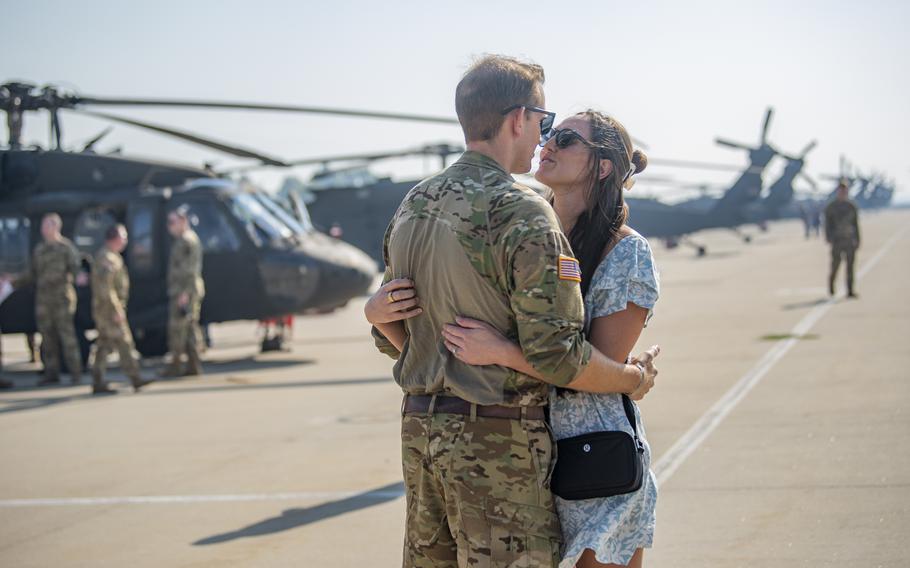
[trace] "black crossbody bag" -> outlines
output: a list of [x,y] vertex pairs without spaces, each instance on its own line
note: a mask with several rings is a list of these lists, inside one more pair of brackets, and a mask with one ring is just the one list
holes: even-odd
[[557,441],[557,458],[550,488],[555,495],[567,500],[579,500],[612,496],[635,492],[642,486],[644,472],[643,459],[644,447],[638,435],[633,402],[625,393],[622,397],[625,412],[635,436],[623,431],[603,431],[579,435]]

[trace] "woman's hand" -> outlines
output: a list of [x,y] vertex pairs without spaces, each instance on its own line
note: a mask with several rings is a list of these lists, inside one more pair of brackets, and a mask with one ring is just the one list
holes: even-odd
[[422,313],[422,309],[418,306],[419,302],[413,281],[406,279],[394,279],[381,286],[378,290],[366,303],[364,311],[367,320],[373,325],[393,322],[411,318]]
[[495,365],[510,366],[516,353],[521,356],[520,348],[489,324],[481,321],[463,317],[456,317],[457,325],[449,324],[445,325],[442,332],[445,339],[446,347],[462,362],[472,365]]
[[660,354],[660,346],[654,345],[643,353],[631,359],[631,363],[636,365],[640,364],[641,368],[644,372],[640,383],[634,392],[630,393],[629,396],[632,400],[641,400],[650,391],[654,384],[658,371],[654,364],[654,359]]

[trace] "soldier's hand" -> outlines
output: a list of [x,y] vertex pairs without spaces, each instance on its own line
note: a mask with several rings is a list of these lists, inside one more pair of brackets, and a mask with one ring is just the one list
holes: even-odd
[[364,308],[366,319],[372,324],[390,323],[414,317],[422,313],[413,280],[405,279],[396,279],[388,282],[379,288],[367,302]]
[[445,325],[442,331],[446,347],[462,362],[472,365],[502,365],[507,366],[510,352],[521,349],[503,335],[495,328],[484,322],[464,317],[457,317],[457,325],[449,324]]
[[75,282],[76,286],[80,286],[80,287],[88,285],[88,274],[85,272],[80,272],[76,275]]
[[178,305],[182,307],[186,307],[188,305],[189,297],[188,293],[184,292],[178,296]]
[[115,312],[113,318],[115,323],[120,323],[124,321],[124,319],[123,315],[119,312]]
[[660,347],[656,344],[631,360],[632,364],[640,363],[644,370],[644,377],[639,386],[628,396],[633,400],[641,400],[653,387],[655,383],[655,379],[658,374],[658,370],[654,365],[654,359],[660,354]]

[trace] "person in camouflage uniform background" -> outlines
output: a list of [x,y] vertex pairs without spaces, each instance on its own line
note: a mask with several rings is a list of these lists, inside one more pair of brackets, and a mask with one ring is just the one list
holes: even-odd
[[[168,214],[168,230],[174,238],[170,253],[167,277],[167,283],[169,302],[168,343],[172,361],[163,374],[167,376],[202,375],[202,369],[200,353],[201,333],[199,322],[201,306],[204,295],[204,283],[202,277],[202,268],[203,256],[201,244],[195,232],[190,228],[187,208],[181,207]],[[186,372],[182,367],[182,359],[185,354],[187,359]]]
[[831,262],[828,282],[830,295],[835,295],[835,281],[842,258],[846,260],[846,272],[847,296],[851,298],[857,297],[854,286],[854,274],[855,254],[860,244],[860,236],[858,222],[858,211],[854,202],[849,199],[848,185],[843,181],[838,184],[836,199],[825,207],[825,233],[827,242],[831,245]]
[[[384,247],[386,266],[384,283],[365,308],[378,349],[397,360],[392,374],[405,393],[402,422],[402,457],[407,503],[403,566],[557,566],[561,537],[549,483],[555,446],[544,418],[550,383],[610,392],[634,392],[645,380],[645,371],[609,361],[582,338],[583,306],[577,278],[559,267],[576,262],[550,205],[532,190],[516,183],[508,172],[527,172],[546,120],[552,124],[552,113],[543,110],[542,68],[500,56],[487,56],[466,73],[456,92],[456,107],[470,149],[447,170],[417,185],[407,194],[387,230]],[[459,316],[482,317],[520,343],[526,358],[549,383],[503,367],[466,365],[449,352],[442,338],[442,328]],[[414,286],[431,302],[417,307]],[[653,385],[653,368],[648,366],[648,378]]]
[[129,277],[121,255],[127,244],[127,231],[123,225],[117,224],[108,229],[104,246],[97,252],[93,265],[91,282],[92,290],[92,314],[98,334],[92,372],[94,394],[116,393],[104,381],[105,368],[109,354],[113,351],[118,351],[121,365],[136,392],[147,383],[141,379],[138,361],[134,351],[134,344],[127,318],[127,309],[129,293]]
[[51,384],[60,382],[60,365],[61,347],[73,384],[81,383],[82,362],[74,326],[74,318],[77,302],[74,284],[84,285],[85,275],[80,273],[80,256],[73,243],[61,235],[62,219],[57,213],[49,213],[42,218],[41,229],[43,241],[34,248],[29,272],[14,283],[17,288],[34,284],[36,289],[35,304],[37,329],[41,336],[44,355],[44,378],[38,384]]

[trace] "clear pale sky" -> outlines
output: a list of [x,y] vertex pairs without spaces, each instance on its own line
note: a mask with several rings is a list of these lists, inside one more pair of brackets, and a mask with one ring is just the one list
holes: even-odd
[[[746,154],[714,145],[714,136],[756,144],[765,107],[776,108],[769,139],[782,152],[797,153],[814,137],[820,144],[809,156],[807,169],[810,174],[835,173],[841,152],[863,170],[877,170],[897,179],[900,201],[910,201],[910,3],[898,1],[651,2],[573,1],[539,3],[504,1],[421,2],[159,1],[0,1],[0,80],[20,79],[41,84],[52,82],[96,96],[173,97],[316,105],[454,116],[454,87],[474,56],[489,52],[522,56],[545,66],[547,106],[562,116],[591,106],[608,111],[624,123],[633,135],[649,144],[649,156],[744,164]],[[461,142],[459,127],[273,113],[115,108],[102,110],[174,126],[257,149],[286,159],[402,148],[438,141]],[[206,160],[224,168],[243,161],[125,126],[116,126],[98,149],[122,146],[127,153],[199,164]],[[103,121],[65,114],[64,141],[73,147],[105,128]],[[377,163],[374,170],[403,176],[430,173],[436,161],[418,160]],[[727,183],[736,175],[652,167],[650,173],[694,181]],[[47,144],[47,118],[33,114],[26,128],[27,141]],[[273,170],[253,176],[267,188],[274,188],[287,171]],[[659,195],[666,190],[638,185],[638,192]],[[774,162],[765,180],[772,181],[783,162]],[[294,174],[304,177],[313,170],[299,169]]]

